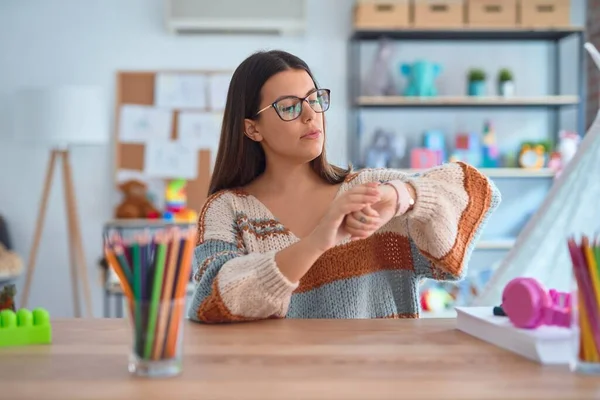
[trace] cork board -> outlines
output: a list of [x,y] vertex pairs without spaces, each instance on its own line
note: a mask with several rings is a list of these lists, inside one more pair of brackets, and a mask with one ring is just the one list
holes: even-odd
[[[155,83],[156,75],[163,72],[172,73],[187,73],[208,75],[213,74],[226,74],[230,71],[145,71],[141,72],[129,71],[123,71],[117,73],[116,92],[115,131],[114,135],[115,151],[115,172],[114,177],[115,185],[118,186],[117,175],[119,170],[130,170],[144,172],[144,163],[145,145],[140,143],[124,143],[120,141],[119,131],[121,107],[125,105],[136,105],[153,106],[155,102]],[[215,157],[210,150],[200,149],[198,154],[197,175],[195,179],[188,181],[186,192],[187,192],[188,207],[198,212],[200,211],[207,197],[211,174],[211,157]],[[178,115],[181,110],[173,109],[173,119],[171,129],[171,139],[177,139],[177,127]],[[214,110],[204,109],[198,109],[193,111],[209,112]]]

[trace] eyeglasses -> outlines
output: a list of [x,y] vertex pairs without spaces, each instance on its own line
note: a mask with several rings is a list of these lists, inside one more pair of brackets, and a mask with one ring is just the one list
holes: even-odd
[[301,98],[296,96],[288,96],[279,99],[270,105],[262,109],[255,114],[258,115],[262,112],[272,107],[273,107],[280,118],[285,121],[291,121],[297,119],[302,114],[304,102],[308,100],[308,104],[315,112],[320,113],[327,111],[330,105],[330,89],[316,89],[305,97]]

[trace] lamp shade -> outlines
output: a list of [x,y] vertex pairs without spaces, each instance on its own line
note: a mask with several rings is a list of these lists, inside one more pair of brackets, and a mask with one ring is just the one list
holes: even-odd
[[102,87],[93,86],[63,86],[59,87],[46,87],[24,88],[17,93],[14,105],[14,137],[17,141],[48,146],[63,146],[93,144],[102,144],[109,141],[109,125],[106,100]]

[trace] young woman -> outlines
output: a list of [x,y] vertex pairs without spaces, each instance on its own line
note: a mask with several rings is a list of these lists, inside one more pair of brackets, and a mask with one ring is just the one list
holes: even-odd
[[474,243],[486,220],[500,202],[499,192],[489,180],[475,169],[463,163],[452,163],[431,169],[419,175],[407,175],[399,171],[386,169],[353,171],[330,165],[326,158],[324,113],[330,106],[330,90],[319,87],[307,65],[297,57],[281,50],[255,53],[240,64],[233,76],[228,92],[219,148],[208,198],[199,218],[194,278],[197,284],[189,316],[194,321],[213,323],[279,318],[415,318],[419,316],[418,283],[423,278],[458,280],[464,276]]

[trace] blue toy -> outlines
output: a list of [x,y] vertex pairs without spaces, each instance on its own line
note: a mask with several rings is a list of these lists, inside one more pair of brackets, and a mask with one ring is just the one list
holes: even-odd
[[453,153],[450,158],[450,162],[462,161],[475,167],[481,167],[482,151],[482,146],[480,142],[479,134],[475,133],[459,133],[455,139],[455,148]]
[[433,130],[425,131],[424,138],[424,147],[430,150],[439,152],[440,158],[438,164],[446,163],[447,156],[446,151],[445,136],[442,131]]
[[487,168],[494,168],[499,167],[500,163],[500,156],[498,147],[496,143],[496,139],[495,132],[492,125],[490,121],[486,121],[484,127],[483,134],[482,157],[482,167]]
[[430,97],[437,96],[438,92],[435,86],[435,80],[440,74],[442,69],[440,65],[438,64],[422,60],[418,60],[412,64],[401,64],[401,70],[402,74],[408,77],[408,84],[403,95],[411,97]]

